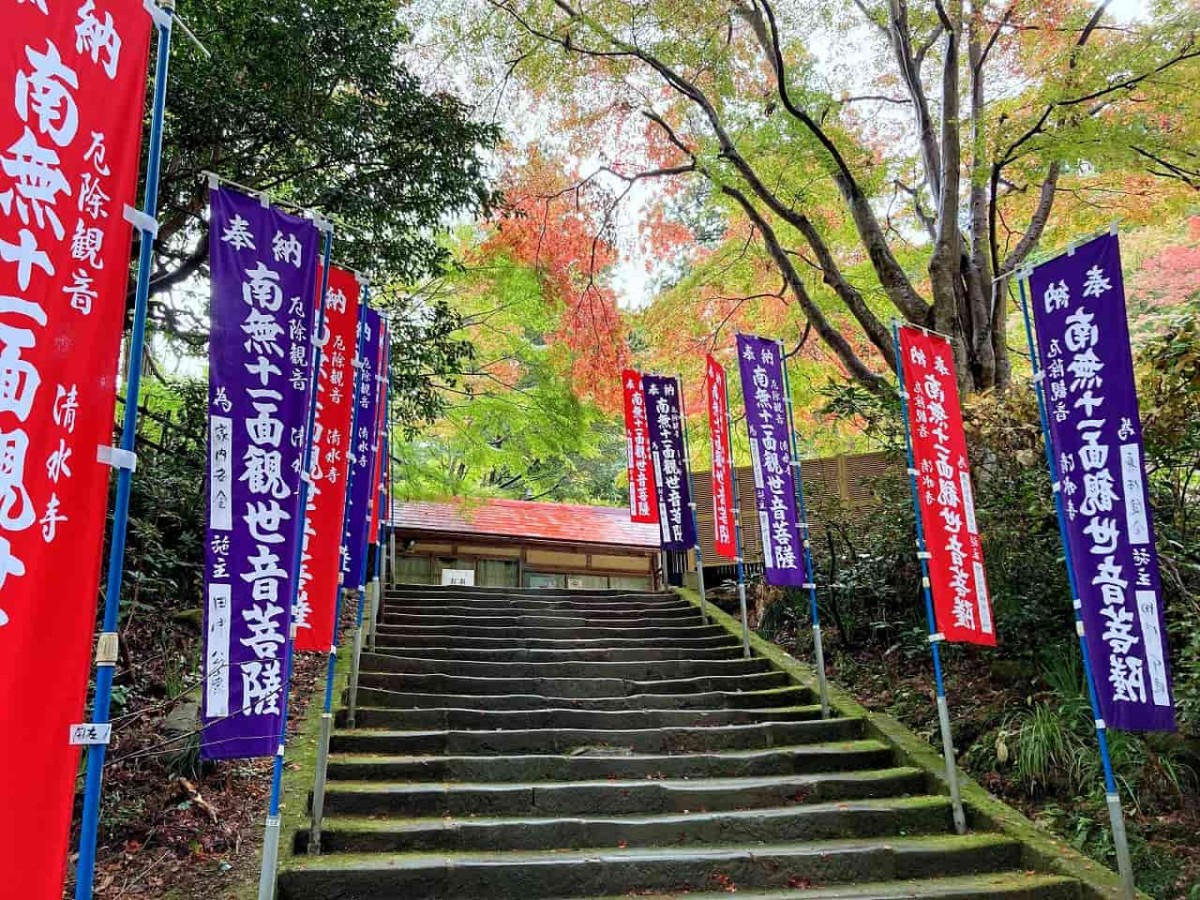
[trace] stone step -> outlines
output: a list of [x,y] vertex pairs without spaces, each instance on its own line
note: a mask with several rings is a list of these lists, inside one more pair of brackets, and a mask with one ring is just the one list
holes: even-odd
[[[1027,871],[1014,871],[945,878],[914,879],[899,881],[861,883],[823,888],[804,888],[801,894],[794,890],[776,891],[736,891],[740,900],[856,900],[905,900],[918,897],[940,898],[944,900],[979,900],[984,897],[1000,900],[1080,900],[1082,893],[1078,882],[1070,878]],[[639,900],[728,900],[729,891],[696,893],[689,891],[685,893],[638,893]],[[628,897],[610,897],[591,900],[628,900]]]
[[746,675],[709,676],[643,680],[619,678],[511,677],[474,677],[452,674],[429,674],[386,672],[376,670],[374,654],[364,654],[360,684],[371,687],[418,693],[435,693],[485,695],[533,694],[579,698],[605,698],[626,697],[642,694],[692,694],[714,692],[752,692],[793,686],[785,672],[775,671]]
[[601,603],[627,599],[650,602],[678,603],[680,598],[672,592],[617,589],[580,590],[551,588],[470,587],[458,585],[420,585],[412,584],[384,588],[384,599],[399,597],[426,597],[430,598],[461,597],[469,599],[492,597],[507,598],[564,599]]
[[685,603],[669,606],[658,605],[598,606],[583,603],[524,601],[511,601],[501,604],[497,601],[449,601],[443,604],[411,603],[404,601],[388,602],[385,608],[387,614],[424,615],[432,614],[465,617],[527,616],[574,617],[610,619],[642,618],[646,617],[680,619],[701,621],[700,614],[695,607]]
[[430,606],[457,606],[477,608],[490,606],[499,609],[508,609],[525,606],[542,609],[577,609],[603,611],[622,609],[670,610],[687,610],[693,615],[701,615],[698,607],[681,598],[668,596],[642,597],[621,595],[604,598],[589,597],[580,595],[558,596],[523,595],[501,596],[484,594],[474,595],[444,595],[432,596],[412,594],[385,596],[384,602],[388,607],[407,606],[415,608],[424,608]]
[[[323,822],[322,852],[376,853],[497,850],[530,850],[666,846],[676,846],[700,843],[739,844],[781,843],[851,837],[893,836],[945,832],[953,827],[949,798],[934,796],[856,800],[762,809],[609,817],[585,816],[576,818],[488,817],[393,820],[331,816]],[[297,852],[307,851],[307,839],[303,836]]]
[[700,620],[703,616],[696,607],[684,601],[648,601],[633,599],[603,601],[583,600],[576,598],[503,598],[487,597],[473,598],[453,597],[425,598],[412,596],[388,598],[383,601],[382,611],[415,615],[444,614],[472,615],[478,612],[488,612],[492,615],[592,616],[613,618],[650,617],[682,618]]
[[363,654],[356,728],[332,735],[321,857],[308,856],[306,830],[295,833],[295,853],[280,876],[278,900],[562,900],[647,898],[709,900],[735,893],[750,900],[938,897],[1013,900],[1083,900],[1078,880],[1024,871],[1032,859],[1017,840],[999,833],[954,835],[950,804],[936,779],[885,740],[867,739],[865,721],[855,718],[820,719],[813,692],[766,658],[743,659],[739,635],[702,621],[696,607],[671,593],[412,587],[388,592],[375,650]]
[[405,635],[381,634],[377,637],[376,650],[412,658],[454,660],[470,662],[598,662],[609,661],[633,662],[666,660],[743,659],[743,649],[736,644],[715,647],[669,648],[658,647],[642,648],[612,648],[530,649],[515,647],[493,648],[432,647],[414,646],[411,638]]
[[[419,709],[442,708],[502,710],[537,710],[550,708],[599,711],[652,709],[756,709],[766,707],[809,705],[815,701],[815,692],[802,687],[788,687],[746,692],[715,691],[689,694],[640,694],[612,697],[571,697],[530,694],[492,695],[449,694],[391,690],[366,686],[366,680],[361,680],[357,697],[359,707],[379,707],[395,709]],[[399,681],[403,676],[383,675],[384,679]]]
[[653,778],[658,779],[757,777],[892,767],[895,753],[886,745],[873,739],[721,753],[677,755],[620,753],[616,754],[477,756],[399,756],[333,755],[328,763],[329,780],[371,781],[376,780],[411,781],[482,781],[498,783],[541,780],[556,781]]
[[522,900],[595,896],[635,891],[687,889],[709,887],[724,889],[730,884],[752,888],[796,888],[808,884],[849,884],[1002,871],[1020,865],[1020,844],[996,835],[953,836],[847,839],[781,845],[638,848],[553,852],[514,852],[483,854],[344,854],[300,860],[280,877],[280,900],[328,900],[337,896],[359,900],[444,900],[448,898],[518,898]]
[[683,638],[633,638],[607,637],[583,639],[526,638],[507,636],[468,636],[452,633],[416,634],[410,630],[381,625],[377,639],[381,641],[386,637],[402,638],[407,645],[433,648],[494,649],[516,648],[520,649],[569,650],[666,648],[674,649],[736,647],[740,653],[741,643],[729,634]]
[[388,784],[376,782],[331,782],[327,788],[325,810],[331,815],[430,817],[437,816],[496,815],[517,816],[618,815],[776,807],[792,804],[917,794],[924,792],[925,778],[920,769],[900,768],[749,778],[700,779],[654,779],[519,783],[428,783]]
[[[581,728],[610,730],[685,727],[703,728],[771,721],[804,721],[821,718],[820,706],[803,706],[738,710],[625,710],[603,711],[547,708],[538,710],[484,710],[448,708],[410,710],[364,706],[357,711],[356,726],[363,729],[417,730],[439,729],[484,731],[499,730],[528,730],[554,728]],[[346,710],[337,714],[337,727],[346,727]]]
[[627,662],[581,661],[525,662],[480,662],[465,660],[434,660],[408,657],[381,651],[377,648],[376,652],[364,654],[362,665],[372,670],[410,674],[443,674],[462,677],[487,678],[613,678],[631,680],[667,680],[708,676],[742,676],[773,671],[770,662],[762,658],[718,660],[650,660]]
[[431,636],[437,635],[523,639],[590,640],[611,638],[630,639],[653,639],[670,645],[677,640],[705,638],[729,639],[729,633],[715,625],[693,625],[673,627],[540,627],[482,626],[471,623],[460,625],[393,625],[385,619],[380,622],[379,634],[392,633]]
[[570,614],[527,614],[513,613],[489,615],[466,613],[459,615],[448,614],[436,609],[418,613],[400,612],[385,608],[381,618],[388,625],[404,627],[417,626],[433,626],[468,627],[476,629],[512,627],[521,629],[554,628],[588,629],[592,628],[625,629],[702,627],[703,623],[698,615],[686,618],[659,615],[634,610],[627,616],[611,617]]
[[499,755],[533,753],[582,753],[604,748],[628,750],[633,753],[686,753],[736,749],[755,749],[856,739],[862,736],[863,724],[860,719],[842,718],[799,722],[750,724],[705,728],[669,728],[633,730],[547,729],[520,731],[388,731],[365,729],[337,732],[331,738],[331,751],[335,753],[360,753],[394,755]]
[[501,586],[497,584],[469,584],[423,584],[416,582],[404,582],[390,585],[384,589],[390,594],[417,593],[450,593],[461,592],[471,594],[530,594],[550,596],[595,596],[600,599],[604,596],[661,596],[678,599],[670,590],[655,590],[632,588],[536,588]]

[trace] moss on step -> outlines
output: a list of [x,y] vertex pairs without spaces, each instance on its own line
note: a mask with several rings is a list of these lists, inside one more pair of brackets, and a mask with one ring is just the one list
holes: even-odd
[[[995,830],[1019,840],[1022,846],[1022,864],[1025,868],[1079,879],[1086,900],[1118,900],[1124,896],[1118,876],[1102,864],[1087,857],[1040,829],[1025,816],[991,795],[981,786],[960,770],[960,790],[970,823],[975,828]],[[837,716],[862,719],[866,725],[864,737],[878,739],[896,749],[896,765],[910,765],[924,770],[933,790],[948,795],[943,759],[935,749],[892,717],[867,710],[848,692],[831,682],[829,686],[830,703]],[[817,680],[812,667],[795,659],[777,645],[751,632],[751,649],[754,654],[767,659],[799,685],[817,691]],[[709,603],[707,609],[710,620],[740,638],[742,633],[740,621]],[[685,588],[674,590],[698,607],[700,602],[697,592]],[[1149,896],[1139,892],[1139,896],[1149,900]]]
[[[324,700],[323,678],[288,746],[282,785],[281,804],[281,838],[279,870],[284,871],[294,866],[299,859],[294,853],[297,832],[309,828],[308,797],[313,785]],[[341,707],[347,686],[353,648],[353,632],[347,629],[336,660],[334,686],[334,711]]]

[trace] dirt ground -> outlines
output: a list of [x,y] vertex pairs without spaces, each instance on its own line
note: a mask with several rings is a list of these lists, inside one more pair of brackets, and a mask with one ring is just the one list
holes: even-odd
[[[1092,856],[1107,846],[1107,815],[1101,800],[1029,795],[1004,766],[995,766],[997,727],[1014,709],[1046,697],[1023,667],[1005,660],[998,663],[986,650],[960,653],[946,670],[946,695],[951,706],[959,764],[991,793],[1017,808],[1038,825]],[[940,750],[932,666],[928,653],[909,659],[897,648],[868,647],[848,652],[828,637],[825,650],[830,679],[849,689],[866,708],[895,717]],[[1135,861],[1156,885],[1151,894],[1158,900],[1200,900],[1200,800],[1194,781],[1184,793],[1167,791],[1155,797],[1139,796],[1140,808],[1125,808],[1131,836],[1141,836],[1149,846]],[[799,643],[793,630],[781,631],[774,640],[802,661],[811,659],[811,640],[807,629],[801,629]]]
[[[170,626],[135,624],[122,635],[128,656],[117,681],[113,739],[105,772],[102,823],[98,854],[95,897],[99,900],[241,900],[258,881],[258,859],[267,807],[272,759],[199,763],[195,735],[184,737],[170,728],[169,716],[192,718],[184,707],[195,696],[170,675],[173,665],[189,671],[199,637],[192,628],[174,623]],[[325,655],[301,654],[296,657],[289,710],[289,728],[293,731],[311,703],[321,701],[326,665]],[[77,852],[72,851],[64,897],[73,897]],[[76,847],[79,810],[77,806],[71,847]]]

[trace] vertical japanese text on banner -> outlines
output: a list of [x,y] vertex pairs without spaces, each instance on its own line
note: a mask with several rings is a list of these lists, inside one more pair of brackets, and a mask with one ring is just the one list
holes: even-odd
[[800,586],[805,583],[794,467],[786,397],[782,354],[776,341],[740,333],[737,337],[738,357],[755,484],[756,504],[764,555],[764,574],[768,584]]
[[694,548],[696,540],[695,525],[691,510],[691,493],[687,468],[679,386],[675,378],[644,373],[642,383],[646,403],[651,455],[659,510],[660,544],[664,550],[678,551]]
[[203,754],[209,758],[264,756],[275,753],[285,673],[284,650],[290,629],[291,570],[299,520],[300,466],[312,377],[313,305],[320,237],[313,223],[262,205],[258,199],[220,188],[211,193],[211,297],[209,481],[206,580]]
[[1104,719],[1109,726],[1132,730],[1173,730],[1175,726],[1159,573],[1144,465],[1144,456],[1126,314],[1118,237],[1108,233],[1036,268],[1029,278],[1050,431],[1075,582]]

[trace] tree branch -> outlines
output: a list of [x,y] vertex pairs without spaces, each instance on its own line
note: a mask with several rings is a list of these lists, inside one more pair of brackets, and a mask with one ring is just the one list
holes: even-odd
[[789,287],[796,298],[807,320],[846,368],[852,377],[870,390],[881,395],[886,392],[887,384],[885,380],[870,370],[856,354],[845,337],[832,326],[810,297],[804,284],[792,261],[784,250],[770,224],[742,191],[732,186],[723,185],[720,191],[736,201],[751,220],[762,236],[767,250],[787,281]]
[[[907,0],[889,0],[890,16],[888,35],[902,78],[913,104],[914,114],[926,183],[936,205],[941,195],[941,166],[940,153],[926,95],[921,81],[919,67],[913,54],[909,26]],[[944,26],[939,26],[939,30],[944,30]]]
[[936,223],[933,217],[925,210],[922,202],[920,189],[911,187],[896,178],[893,182],[896,188],[912,197],[914,213],[921,222],[931,240],[936,240]]
[[916,292],[907,275],[894,257],[868,198],[851,171],[846,161],[832,140],[808,114],[796,106],[788,88],[786,70],[777,22],[769,0],[760,0],[769,25],[771,41],[771,62],[776,81],[777,91],[786,110],[812,133],[830,156],[835,166],[835,181],[848,205],[858,233],[885,291],[899,310],[911,321],[918,321],[924,318],[928,310],[927,304]]
[[831,252],[814,225],[807,217],[801,217],[798,227],[816,255],[824,283],[833,289],[850,310],[872,343],[885,359],[890,370],[895,367],[894,346],[890,332],[867,305],[860,291],[845,279]]
[[1156,171],[1150,168],[1146,170],[1158,177],[1170,178],[1180,181],[1193,189],[1200,190],[1200,169],[1195,168],[1189,169],[1165,159],[1138,146],[1131,146],[1132,150],[1139,155],[1157,165],[1162,167],[1165,171]]
[[[153,276],[150,281],[150,297],[169,290],[188,279],[202,268],[208,262],[210,237],[207,229],[205,229],[192,252],[172,270]],[[127,294],[128,302],[132,302],[135,292],[135,288],[130,288]]]
[[1027,229],[1015,248],[1008,254],[1000,268],[1000,272],[1011,273],[1018,268],[1038,243],[1048,222],[1053,205],[1061,169],[1060,165],[1056,160],[1050,166],[1039,192],[1039,199]]

